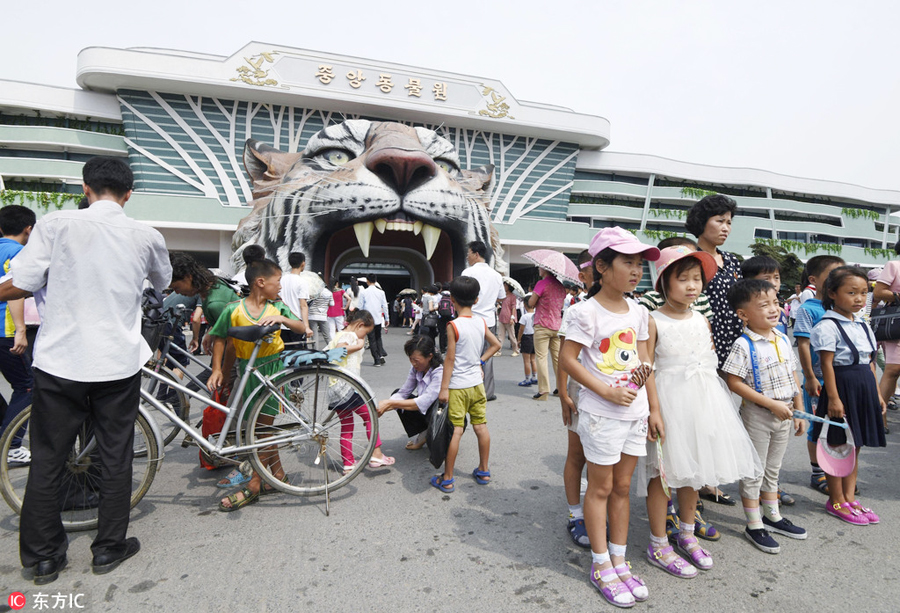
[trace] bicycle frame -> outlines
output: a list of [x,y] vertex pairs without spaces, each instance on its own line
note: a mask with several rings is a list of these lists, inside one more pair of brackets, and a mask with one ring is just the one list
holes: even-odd
[[[264,388],[271,392],[287,410],[293,407],[291,401],[285,397],[269,378],[259,374],[255,366],[248,366],[231,396],[233,400],[231,405],[224,405],[175,381],[165,380],[154,371],[146,367],[142,367],[143,373],[211,406],[226,414],[226,420],[215,444],[206,439],[201,432],[184,421],[145,390],[141,390],[142,399],[165,415],[170,421],[186,431],[198,445],[217,456],[241,454],[287,441],[293,442],[298,438],[295,433],[269,437],[262,443],[225,446],[229,431],[238,414],[244,414],[252,402],[259,398]],[[263,385],[258,390],[238,407],[239,400],[251,375],[255,376]],[[247,364],[254,365],[261,343],[257,342]],[[306,436],[311,437],[316,435],[314,428],[306,425]],[[308,422],[301,414],[294,414],[302,424]],[[315,410],[312,423],[316,423]],[[374,397],[367,388],[370,398]],[[237,438],[240,440],[240,431]]]

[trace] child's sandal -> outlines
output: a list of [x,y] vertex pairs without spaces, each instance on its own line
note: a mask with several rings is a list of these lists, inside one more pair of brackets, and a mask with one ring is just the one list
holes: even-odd
[[[710,554],[700,546],[697,540],[694,536],[683,536],[679,535],[677,542],[677,548],[682,554],[690,559],[694,566],[702,570],[707,570],[711,569],[713,565],[713,561]],[[691,547],[692,544],[696,547]]]
[[641,602],[646,601],[649,597],[649,591],[644,581],[632,573],[630,561],[614,567],[614,568],[620,580],[626,585],[633,595],[636,602]]
[[[657,549],[651,543],[648,547],[647,554],[647,558],[651,565],[657,566],[675,577],[688,579],[696,577],[698,573],[697,569],[680,556],[674,553],[672,545]],[[674,559],[670,562],[666,564],[665,559],[670,553],[674,555]]]
[[619,579],[615,569],[611,568],[600,570],[596,565],[592,563],[590,581],[600,592],[609,603],[620,608],[628,608],[633,607],[636,601],[633,595],[625,583]]
[[435,475],[431,478],[430,482],[432,486],[446,493],[452,493],[455,489],[454,482],[455,484],[455,479],[453,478],[445,480],[443,478],[443,474],[439,475]]

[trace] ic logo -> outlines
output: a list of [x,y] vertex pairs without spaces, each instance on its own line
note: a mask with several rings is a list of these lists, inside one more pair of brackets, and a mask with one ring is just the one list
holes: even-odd
[[25,607],[26,602],[26,598],[24,594],[20,592],[14,592],[9,595],[8,600],[8,605],[14,610],[19,610]]

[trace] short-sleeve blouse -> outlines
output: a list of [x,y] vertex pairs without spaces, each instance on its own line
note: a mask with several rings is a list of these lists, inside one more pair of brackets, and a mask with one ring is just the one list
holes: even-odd
[[722,368],[729,354],[734,341],[743,333],[743,324],[728,303],[728,293],[732,286],[741,278],[740,263],[736,256],[728,252],[717,250],[723,261],[716,274],[707,286],[706,291],[713,314],[711,323],[718,361],[718,368]]

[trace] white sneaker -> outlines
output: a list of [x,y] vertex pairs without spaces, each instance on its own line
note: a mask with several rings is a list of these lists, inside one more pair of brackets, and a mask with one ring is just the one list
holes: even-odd
[[7,456],[7,460],[8,464],[22,466],[30,464],[31,460],[31,454],[29,449],[24,447],[18,447],[20,448],[10,449]]

